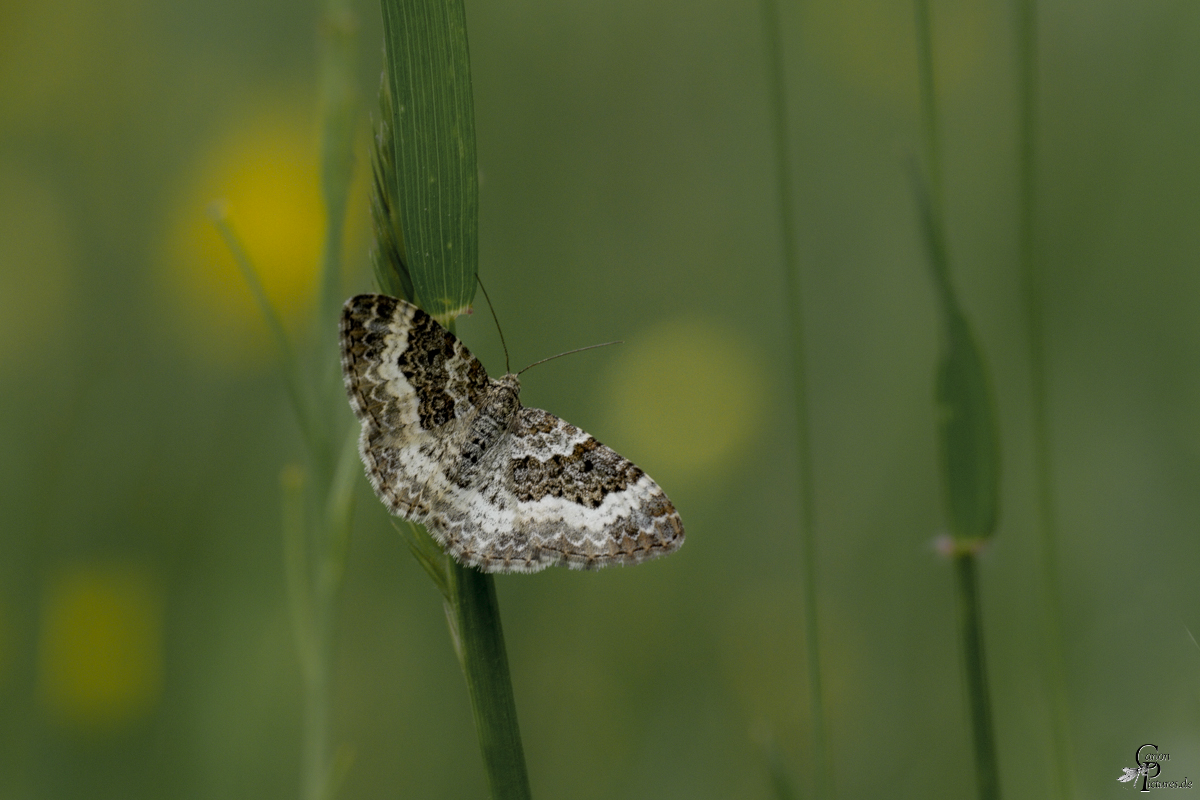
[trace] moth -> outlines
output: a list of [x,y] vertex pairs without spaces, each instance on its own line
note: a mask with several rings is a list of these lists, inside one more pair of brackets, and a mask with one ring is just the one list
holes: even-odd
[[684,529],[676,509],[660,487],[638,467],[575,426],[543,410],[521,406],[519,377],[511,372],[493,380],[464,344],[416,305],[384,295],[366,293],[345,302],[340,325],[341,359],[346,392],[362,427],[358,448],[374,491],[391,513],[425,526],[436,541],[460,563],[488,572],[534,572],[555,564],[584,570],[616,564],[634,564],[676,551],[684,541]]

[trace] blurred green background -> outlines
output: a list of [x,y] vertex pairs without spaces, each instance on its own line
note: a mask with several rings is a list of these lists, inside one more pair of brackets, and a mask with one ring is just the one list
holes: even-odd
[[[317,185],[317,6],[281,2],[4,1],[0,18],[0,798],[284,798],[298,795],[300,684],[283,583],[278,476],[304,455],[267,332],[204,210],[220,197],[287,319],[295,325],[309,313],[323,224]],[[625,345],[556,361],[525,375],[523,400],[575,422],[647,469],[672,496],[688,529],[688,545],[676,556],[632,569],[497,578],[533,793],[542,798],[770,798],[773,761],[804,791],[814,782],[804,660],[794,420],[761,16],[757,2],[467,0],[481,172],[481,264],[516,366],[568,349],[620,337]],[[1200,7],[1188,0],[1043,3],[1038,249],[1045,270],[1048,374],[1074,759],[1081,797],[1131,790],[1114,780],[1145,741],[1172,755],[1163,778],[1200,777],[1200,535],[1200,146]],[[968,797],[973,782],[949,568],[931,547],[942,523],[931,398],[938,323],[905,166],[919,148],[912,6],[903,0],[819,1],[782,8],[808,339],[824,662],[837,785],[842,797]],[[995,373],[1004,457],[1002,526],[980,570],[1002,776],[1009,796],[1050,797],[1050,734],[1040,615],[1027,352],[1016,248],[1016,104],[1012,9],[1005,2],[933,3],[954,278]],[[354,755],[342,796],[452,798],[486,795],[470,709],[436,592],[362,481],[338,636],[332,741]],[[381,63],[379,7],[359,1],[363,166]],[[360,175],[347,246],[347,294],[369,288],[366,183]],[[479,307],[457,330],[495,375],[504,365],[493,322]]]

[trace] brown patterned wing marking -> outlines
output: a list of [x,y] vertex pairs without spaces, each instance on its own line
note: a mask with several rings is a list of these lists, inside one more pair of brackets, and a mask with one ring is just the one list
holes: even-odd
[[639,468],[576,427],[540,409],[521,408],[505,452],[493,454],[508,461],[480,473],[479,485],[447,496],[448,506],[435,515],[444,531],[446,546],[460,561],[490,572],[533,572],[558,563],[579,569],[636,563],[675,551],[684,541],[683,525],[673,505],[656,483]]
[[412,315],[408,332],[408,346],[399,354],[398,366],[405,379],[415,389],[418,400],[417,412],[422,428],[432,431],[478,408],[488,386],[488,377],[482,365],[457,338],[420,309],[410,305]]
[[382,295],[359,295],[345,302],[341,323],[342,374],[352,408],[361,422],[360,452],[375,492],[393,513],[421,523],[429,513],[431,500],[445,491],[442,465],[456,460],[464,428],[469,425],[488,386],[486,371],[462,343],[417,307],[405,301]]

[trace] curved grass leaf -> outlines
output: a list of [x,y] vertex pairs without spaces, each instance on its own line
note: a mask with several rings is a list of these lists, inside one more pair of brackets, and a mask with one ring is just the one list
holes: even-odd
[[478,255],[478,184],[472,98],[464,10],[462,0],[386,0],[382,4],[385,35],[385,84],[391,106],[389,122],[394,169],[379,178],[390,183],[387,194],[392,200],[402,233],[402,262],[411,281],[413,300],[443,325],[467,310],[475,292]]
[[939,409],[938,436],[949,529],[956,539],[984,539],[994,534],[998,516],[1000,464],[997,421],[992,390],[984,358],[959,303],[949,276],[948,255],[940,219],[928,190],[914,170],[914,183],[943,325],[943,346],[937,369],[935,394]]

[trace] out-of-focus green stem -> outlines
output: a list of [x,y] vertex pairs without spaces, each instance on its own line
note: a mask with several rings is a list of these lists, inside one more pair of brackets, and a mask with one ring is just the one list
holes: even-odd
[[296,354],[281,318],[268,297],[260,278],[239,238],[228,221],[223,203],[214,203],[209,209],[209,216],[230,252],[260,311],[270,330],[276,345],[286,389],[305,442],[311,451],[317,452],[323,449],[318,423],[314,418],[309,392],[303,380]]
[[924,163],[927,174],[929,204],[933,211],[932,216],[939,221],[943,219],[943,185],[940,158],[941,154],[934,67],[931,20],[928,0],[914,0],[915,4],[918,76]]
[[[354,137],[360,123],[360,104],[355,82],[355,66],[357,58],[357,20],[342,0],[328,0],[319,28],[321,49],[319,70],[322,135],[321,150],[321,189],[327,217],[326,233],[322,251],[318,309],[322,320],[337,320],[341,303],[341,262],[347,209],[354,164]],[[323,341],[336,343],[332,327],[328,333],[320,336]]]
[[1056,796],[1068,800],[1075,796],[1074,773],[1072,765],[1065,659],[1063,648],[1061,589],[1057,540],[1056,500],[1050,451],[1043,301],[1036,247],[1037,187],[1038,79],[1037,0],[1017,0],[1017,37],[1020,107],[1019,132],[1019,183],[1018,247],[1026,311],[1026,334],[1030,372],[1036,502],[1042,563],[1043,639],[1049,672],[1050,714]]
[[813,768],[817,774],[809,783],[818,797],[837,797],[835,777],[828,740],[820,655],[820,622],[812,460],[809,421],[802,282],[797,248],[790,151],[791,137],[789,132],[779,14],[776,0],[762,0],[762,15],[766,48],[772,129],[775,153],[776,189],[785,282],[788,288],[786,307],[791,331],[792,368],[797,456],[799,471],[798,497],[800,510],[798,532],[801,541],[804,601],[804,619],[809,695],[813,724]]
[[335,793],[338,776],[329,748],[330,691],[337,606],[347,554],[353,507],[352,477],[357,460],[352,440],[344,436],[347,419],[338,388],[335,330],[343,230],[353,163],[352,133],[358,116],[353,94],[353,21],[341,0],[330,0],[323,23],[326,39],[323,51],[321,91],[323,125],[321,186],[327,215],[316,318],[306,352],[311,381],[304,380],[297,352],[252,263],[218,206],[212,212],[215,225],[230,249],[276,341],[285,381],[306,445],[309,470],[290,465],[282,474],[283,547],[289,603],[303,685],[303,715],[301,763],[301,796],[307,800],[329,800]]
[[993,723],[986,674],[986,664],[976,568],[977,555],[975,548],[954,553],[953,559],[956,577],[958,622],[966,675],[968,700],[971,711],[972,736],[978,797],[982,800],[999,800],[1000,792]]
[[353,135],[358,123],[359,105],[355,89],[356,21],[345,0],[327,0],[320,21],[319,95],[321,115],[321,192],[327,214],[312,342],[314,397],[317,404],[313,422],[319,434],[317,447],[309,448],[313,474],[305,507],[307,518],[300,545],[288,541],[289,560],[302,568],[289,565],[289,583],[303,583],[303,590],[292,589],[293,599],[299,594],[308,601],[294,608],[304,688],[301,789],[304,800],[328,800],[334,796],[340,778],[330,747],[330,711],[337,610],[343,582],[353,510],[353,481],[358,463],[353,437],[345,433],[346,417],[338,378],[335,335],[340,301],[341,260],[347,204],[353,176]]
[[982,800],[998,800],[1000,793],[993,719],[991,711],[976,568],[977,552],[994,535],[999,506],[999,442],[998,425],[987,366],[951,282],[950,253],[946,235],[931,20],[928,0],[915,0],[918,68],[927,181],[914,180],[943,326],[943,352],[939,360],[935,388],[938,407],[938,433],[943,487],[956,581],[960,641],[968,700],[978,796]]

